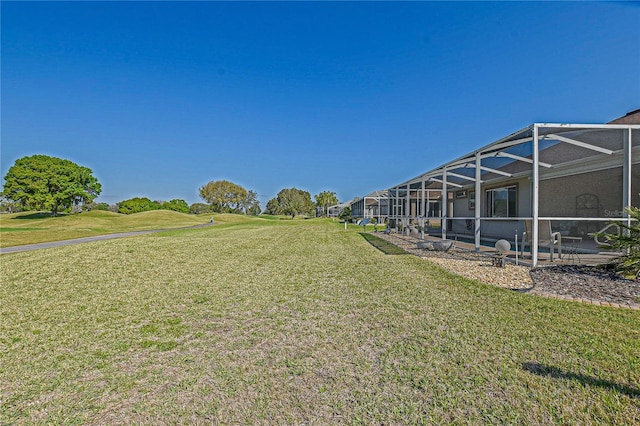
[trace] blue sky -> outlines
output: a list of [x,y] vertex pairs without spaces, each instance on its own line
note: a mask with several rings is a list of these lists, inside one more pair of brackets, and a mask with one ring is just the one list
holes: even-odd
[[281,189],[294,186],[316,194],[324,190],[335,191],[341,201],[397,184],[535,122],[604,123],[640,106],[640,3],[620,2],[354,2],[1,2],[1,173],[3,177],[15,160],[27,155],[44,154],[65,158],[92,169],[104,188],[98,201],[113,203],[139,195],[160,201],[176,198],[199,203],[198,188],[211,180],[226,179],[258,192],[262,206]]

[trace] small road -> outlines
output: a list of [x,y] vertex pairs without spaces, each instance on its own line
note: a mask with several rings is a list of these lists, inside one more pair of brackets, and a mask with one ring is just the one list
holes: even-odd
[[65,240],[48,242],[1,248],[0,249],[0,255],[5,254],[43,249],[82,243],[104,240],[127,237],[142,235],[166,231],[201,228],[213,225],[216,223],[207,223],[205,224],[197,225],[186,227],[137,231],[100,235],[80,238]]

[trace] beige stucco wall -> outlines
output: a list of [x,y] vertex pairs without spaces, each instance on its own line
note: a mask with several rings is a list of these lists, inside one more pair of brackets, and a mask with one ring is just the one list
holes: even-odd
[[[540,181],[539,210],[539,216],[592,217],[606,218],[620,216],[623,209],[623,182],[622,167],[617,168]],[[576,198],[583,193],[593,194],[598,197],[598,207],[593,209],[578,209],[576,205]],[[632,169],[632,194],[635,194],[635,203],[638,202],[638,191],[640,191],[640,167],[636,164]]]
[[[623,184],[622,167],[550,179],[540,180],[539,199],[539,216],[558,217],[591,217],[608,218],[621,216],[623,208]],[[482,235],[493,237],[502,235],[511,237],[516,230],[524,227],[521,222],[510,220],[499,221],[483,221],[481,228]],[[516,184],[518,188],[518,217],[527,217],[531,215],[531,182],[529,178],[516,181],[503,182],[500,186],[507,186]],[[632,205],[640,207],[640,164],[633,164],[632,169]],[[468,194],[466,198],[453,198],[455,217],[473,217],[475,213],[469,206]],[[584,193],[594,194],[598,200],[597,209],[577,209],[576,198]],[[463,220],[458,220],[453,223],[453,232],[464,233],[472,233],[467,222]],[[576,224],[568,224],[555,223],[559,227],[569,227]],[[483,187],[481,201],[485,199],[484,190],[495,186]],[[481,215],[485,217],[486,211],[485,206],[482,205]],[[598,223],[592,223],[589,227],[598,227]]]

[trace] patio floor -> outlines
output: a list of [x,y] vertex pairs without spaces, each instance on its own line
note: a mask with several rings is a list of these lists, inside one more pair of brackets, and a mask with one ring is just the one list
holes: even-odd
[[[619,255],[619,253],[605,252],[589,253],[585,253],[567,246],[563,248],[562,256],[559,260],[557,252],[555,253],[553,263],[550,259],[550,253],[542,251],[538,253],[538,266],[569,265],[573,264],[578,265],[586,265],[590,266],[597,265],[606,264]],[[507,252],[507,261],[531,267],[532,263],[531,254],[526,251],[524,257],[519,252],[517,257],[514,249]],[[455,248],[471,251],[476,251],[475,244],[463,241],[455,241]],[[489,256],[497,252],[492,246],[480,245],[480,252],[487,254]],[[425,235],[424,241],[443,241],[440,236]],[[419,235],[414,232],[403,238],[414,239],[416,242],[420,241]]]

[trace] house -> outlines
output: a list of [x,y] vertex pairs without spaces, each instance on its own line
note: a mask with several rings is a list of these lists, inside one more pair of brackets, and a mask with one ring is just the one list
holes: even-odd
[[342,212],[346,207],[350,207],[351,203],[352,202],[344,202],[346,203],[341,203],[334,205],[328,207],[327,211],[327,215],[328,217],[332,217],[334,218],[339,217]]
[[351,203],[351,213],[353,217],[376,219],[377,223],[384,223],[387,221],[389,214],[389,203],[390,195],[388,191],[384,190],[379,190],[366,195],[362,198],[355,200]]
[[532,264],[537,265],[539,224],[549,220],[553,229],[577,245],[579,250],[597,250],[592,234],[602,229],[612,221],[631,221],[624,212],[625,206],[640,206],[640,110],[636,110],[606,124],[570,124],[534,123],[501,139],[388,189],[387,194],[389,219],[392,224],[404,220],[418,221],[421,217],[444,223],[437,231],[444,240],[449,235],[471,238],[477,250],[483,241],[506,239],[513,242],[522,236],[525,221],[532,220]]

